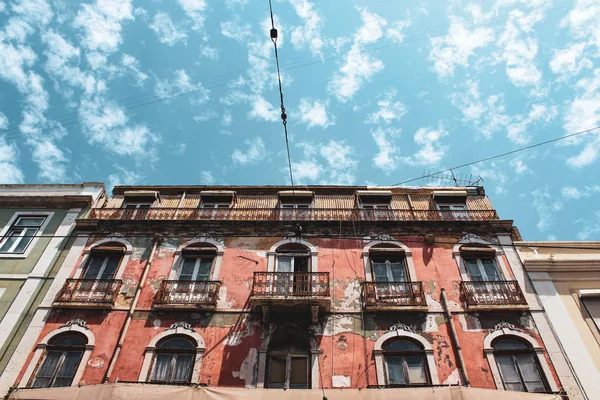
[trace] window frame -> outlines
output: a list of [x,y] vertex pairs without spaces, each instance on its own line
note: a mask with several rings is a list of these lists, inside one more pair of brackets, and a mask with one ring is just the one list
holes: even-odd
[[[463,211],[467,211],[469,210],[466,203],[437,203],[436,201],[436,206],[439,211],[458,211],[456,212]],[[440,207],[448,207],[450,208],[444,210]]]
[[[83,267],[81,278],[88,280],[115,280],[120,266],[122,262],[124,257],[124,253],[119,252],[115,251],[114,252],[104,251],[96,251],[92,250],[89,256],[86,261],[84,268]],[[119,256],[119,259],[117,265],[113,274],[111,278],[102,279],[101,277],[105,270],[108,265],[110,258],[115,256]],[[102,257],[103,259],[101,268],[100,268],[96,277],[85,277],[93,261],[98,257]]]
[[[194,367],[197,355],[196,346],[192,340],[188,337],[179,335],[171,335],[164,338],[158,343],[154,349],[148,382],[159,384],[178,384],[176,383],[191,384],[194,373]],[[192,357],[190,363],[190,373],[186,381],[173,380],[174,375],[176,370],[175,367],[177,363],[177,355],[180,354],[187,355]],[[159,380],[153,378],[156,372],[157,362],[157,355],[167,355],[171,356],[170,361],[170,376],[168,380]],[[188,349],[177,349],[161,348],[161,342],[163,344],[174,339],[183,339],[189,342],[193,346]]]
[[[49,343],[46,347],[43,358],[39,364],[33,377],[31,385],[32,388],[44,388],[67,387],[72,385],[77,374],[77,370],[82,360],[86,348],[87,340],[84,339],[85,343],[80,346],[68,346],[54,345]],[[64,364],[64,362],[68,353],[79,353],[77,368],[75,368],[69,384],[62,386],[54,386],[58,377],[58,374]],[[49,378],[48,386],[35,386],[35,384],[38,379],[38,375],[48,358],[49,352],[61,352],[51,375]],[[64,335],[69,335],[69,333],[62,333],[52,337],[52,341]]]
[[184,258],[184,249],[188,248],[201,243],[215,247],[215,252],[210,254],[215,257],[211,268],[211,272],[209,277],[209,281],[218,281],[222,260],[224,253],[224,248],[223,244],[212,239],[208,238],[199,238],[184,242],[178,247],[174,254],[174,257],[169,274],[168,280],[179,280],[180,273],[183,266]]
[[[507,383],[503,375],[502,369],[499,362],[498,357],[510,357],[511,360],[519,378],[519,383],[524,390],[521,390],[517,392],[536,393],[547,393],[549,390],[549,386],[539,363],[535,356],[535,353],[531,347],[530,343],[508,336],[497,338],[492,345],[494,349],[494,356],[502,382],[506,391],[511,391],[511,389],[507,389]],[[533,362],[540,381],[544,388],[543,392],[528,392],[524,374],[517,358],[518,355],[526,355],[530,356]],[[528,348],[522,349],[496,349],[493,345],[503,340],[508,340],[506,339],[516,341],[522,344]]]
[[84,272],[88,265],[88,262],[98,247],[111,243],[118,243],[124,247],[123,253],[113,279],[116,280],[121,279],[123,273],[129,261],[133,251],[133,246],[127,241],[121,238],[113,237],[107,237],[91,244],[88,248],[83,251],[84,256],[79,264],[77,269],[72,279],[84,279]]
[[[398,337],[386,340],[383,344],[382,348],[384,347],[386,343],[394,341],[407,341],[421,348],[420,350],[409,350],[403,351],[382,349],[382,351],[385,364],[385,379],[387,385],[394,385],[410,387],[429,386],[431,385],[431,379],[429,375],[429,369],[427,363],[427,358],[425,350],[421,343],[416,342],[405,337]],[[407,357],[413,357],[418,355],[422,360],[422,365],[425,376],[425,382],[412,384],[410,382],[410,375],[407,361]],[[389,379],[389,366],[388,359],[389,357],[400,358],[402,361],[402,366],[405,377],[408,383],[404,384],[399,384],[391,383]]]
[[[195,262],[191,280],[187,280],[185,281],[202,282],[211,281],[213,270],[215,266],[218,255],[215,248],[215,252],[210,254],[202,255],[186,256],[182,254],[180,266],[177,271],[177,280],[182,282],[181,276],[186,259],[195,259]],[[206,280],[198,280],[197,277],[200,271],[201,261],[203,259],[207,259],[212,258],[210,269]]]
[[[377,254],[369,253],[369,260],[371,268],[371,274],[373,282],[396,283],[396,282],[403,283],[407,283],[411,282],[411,277],[409,271],[406,255],[402,252],[398,252],[397,254],[391,253],[387,253]],[[397,281],[393,279],[391,264],[392,264],[388,258],[385,262],[386,266],[386,273],[389,281],[378,281],[375,273],[374,266],[374,262],[373,258],[384,257],[390,258],[393,256],[401,258],[401,262],[404,272],[406,279],[405,281]]]
[[[137,215],[140,210],[150,210],[154,204],[154,202],[144,202],[140,201],[140,202],[133,201],[129,202],[125,200],[122,207],[125,210],[130,209],[134,209],[130,219],[135,219]],[[132,205],[135,205],[135,207],[128,207]]]
[[45,219],[32,238],[22,253],[0,252],[0,259],[5,258],[13,258],[22,259],[27,258],[30,253],[35,246],[41,236],[44,232],[48,224],[54,216],[55,212],[28,212],[20,211],[14,213],[12,217],[8,221],[0,233],[0,248],[8,237],[9,233],[20,217],[44,217]]
[[[496,257],[492,256],[475,256],[463,255],[462,259],[464,263],[466,272],[472,282],[478,282],[474,281],[467,266],[467,260],[475,260],[482,278],[486,277],[480,281],[487,282],[502,282],[507,280],[498,264]],[[492,261],[496,270],[499,280],[491,280],[486,271],[482,259],[487,259]]]

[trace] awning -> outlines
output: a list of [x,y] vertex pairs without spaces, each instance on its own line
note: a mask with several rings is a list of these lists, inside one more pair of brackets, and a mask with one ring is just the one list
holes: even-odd
[[466,197],[467,195],[467,191],[465,190],[450,190],[446,191],[434,191],[433,194],[434,197]]
[[302,190],[297,190],[291,191],[293,190],[289,190],[287,191],[279,191],[278,194],[281,197],[309,197],[313,198],[314,192],[310,191]]
[[[8,399],[83,400],[157,400],[161,399],[198,400],[310,400],[323,399],[323,393],[321,389],[301,390],[224,388],[210,387],[197,387],[128,383],[115,383],[76,387],[41,389],[22,389],[14,391]],[[379,389],[325,389],[324,393],[328,400],[396,400],[401,399],[424,400],[561,400],[561,396],[554,394],[539,394],[460,387],[446,387]]]
[[362,197],[365,196],[376,196],[389,197],[393,196],[391,191],[387,191],[379,190],[380,191],[372,190],[360,190],[356,192],[357,195]]
[[123,195],[124,195],[125,199],[130,200],[149,200],[153,201],[157,199],[158,199],[160,200],[159,193],[156,191],[140,190],[136,190],[132,191],[125,191]]
[[211,191],[202,191],[201,190],[200,195],[204,197],[214,196],[219,197],[232,197],[234,196],[236,192],[234,191],[223,191],[213,190]]

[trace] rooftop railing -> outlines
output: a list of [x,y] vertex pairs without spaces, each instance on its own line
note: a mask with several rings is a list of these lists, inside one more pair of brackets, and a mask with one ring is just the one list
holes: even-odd
[[122,284],[122,280],[104,279],[67,279],[65,283],[59,292],[55,300],[55,305],[90,307],[112,307],[115,301]]

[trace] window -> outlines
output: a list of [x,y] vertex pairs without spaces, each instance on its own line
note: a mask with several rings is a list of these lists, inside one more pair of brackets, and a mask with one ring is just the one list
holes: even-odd
[[300,202],[295,203],[280,201],[280,219],[284,220],[305,219],[309,217],[310,213],[311,203],[309,202],[304,203]]
[[464,259],[467,271],[472,281],[478,282],[485,281],[503,281],[504,279],[498,268],[496,261],[493,257],[471,257],[465,256]]
[[278,248],[276,254],[276,270],[277,274],[274,275],[275,285],[278,294],[294,294],[296,295],[312,293],[312,283],[311,276],[308,274],[311,270],[310,260],[311,260],[310,250],[304,246],[299,244],[287,244]]
[[402,253],[380,254],[376,255],[371,253],[370,257],[372,268],[373,277],[376,282],[405,282],[409,281],[406,269],[405,258]]
[[83,279],[90,280],[113,280],[122,258],[122,253],[117,251],[108,251],[96,250],[91,252],[88,262],[83,275]]
[[230,203],[221,203],[203,202],[201,206],[201,208],[212,209],[226,209],[230,208]]
[[157,344],[155,352],[154,364],[150,381],[156,383],[190,383],[192,375],[196,352],[196,345],[186,338],[178,336],[173,337],[167,337]]
[[124,211],[124,215],[126,219],[144,219],[148,211],[146,211],[152,207],[153,203],[147,202],[129,202],[125,204],[124,208],[130,211]]
[[581,297],[581,301],[585,310],[586,310],[592,323],[593,327],[600,333],[600,297],[596,296],[589,296]]
[[308,346],[297,340],[286,340],[278,343],[269,350],[269,356],[267,376],[268,378],[268,388],[306,389],[310,388],[309,369],[309,358]]
[[12,225],[6,234],[0,241],[0,253],[9,253],[20,254],[24,253],[30,243],[38,232],[47,218],[43,216],[19,216]]
[[87,343],[87,339],[79,334],[68,333],[59,335],[51,339],[48,343],[44,359],[36,373],[32,388],[66,387],[71,385],[77,371]]
[[177,280],[184,281],[206,281],[210,280],[210,275],[215,256],[209,255],[204,256],[192,257],[184,256],[182,266]]
[[421,345],[407,339],[399,338],[386,341],[382,347],[383,355],[385,360],[388,385],[398,385],[402,386],[423,385],[429,384],[429,378],[427,374],[425,351]]
[[543,378],[534,352],[529,345],[519,340],[505,337],[495,341],[492,345],[495,357],[505,389],[513,391],[530,392],[548,392],[547,386]]

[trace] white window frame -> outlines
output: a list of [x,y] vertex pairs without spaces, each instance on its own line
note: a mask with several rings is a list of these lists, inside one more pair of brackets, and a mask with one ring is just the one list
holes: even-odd
[[184,260],[182,252],[183,249],[198,243],[204,243],[212,245],[216,248],[216,256],[212,268],[209,281],[218,281],[222,259],[224,254],[224,247],[222,243],[208,238],[198,238],[200,239],[195,239],[185,242],[178,247],[174,254],[175,256],[169,275],[168,280],[178,280]]
[[268,250],[267,256],[267,272],[277,272],[276,267],[277,249],[282,246],[291,243],[304,245],[309,249],[310,253],[310,273],[318,272],[318,251],[317,247],[306,241],[299,238],[289,238],[276,243]]
[[134,219],[137,214],[138,210],[144,206],[149,206],[147,207],[143,207],[143,209],[151,209],[154,204],[154,202],[129,202],[125,201],[122,208],[125,209],[133,209],[133,207],[127,207],[130,205],[136,205],[135,210],[132,215],[132,219]]
[[305,353],[302,354],[290,352],[282,353],[284,352],[271,352],[269,355],[268,371],[266,373],[266,383],[268,387],[269,381],[269,374],[272,366],[270,360],[273,356],[281,358],[285,357],[286,361],[285,368],[285,378],[284,389],[290,389],[291,366],[291,362],[293,358],[301,358],[306,359],[307,371],[306,369],[307,383],[307,389],[311,389],[310,375],[310,352]]
[[[491,281],[488,276],[482,261],[486,257],[476,256],[466,256],[468,257],[463,257],[463,261],[465,265],[466,270],[466,261],[464,258],[472,259],[476,260],[478,268],[481,274],[481,276],[487,278],[482,281]],[[501,269],[498,264],[495,256],[488,257],[486,258],[492,259],[499,275],[501,279],[499,282],[506,281],[506,277]],[[466,272],[469,276],[470,280],[472,280],[467,268]]]
[[90,247],[83,251],[84,256],[79,265],[72,279],[83,279],[83,272],[85,268],[86,268],[92,254],[94,248],[103,244],[113,242],[117,242],[125,246],[125,250],[113,279],[117,280],[121,278],[133,252],[133,246],[127,241],[123,239],[119,238],[110,238],[110,237],[98,241],[93,243]]
[[375,246],[382,245],[389,245],[390,248],[396,247],[404,250],[405,265],[407,273],[408,282],[416,282],[417,280],[414,264],[412,256],[412,251],[407,246],[400,242],[396,241],[387,241],[373,240],[366,245],[363,249],[362,254],[364,266],[364,271],[367,282],[375,282],[375,278],[372,273],[370,254],[370,249]]
[[508,280],[511,276],[503,259],[504,252],[495,245],[483,240],[477,239],[467,239],[469,240],[461,241],[454,246],[453,255],[457,263],[461,277],[463,281],[472,281],[467,270],[465,261],[460,249],[463,245],[474,244],[484,245],[495,251],[495,255],[491,255],[495,258],[496,264],[499,269],[504,280]]
[[13,225],[19,217],[45,217],[45,220],[39,228],[23,253],[0,253],[0,259],[6,258],[19,259],[23,259],[27,258],[39,239],[45,232],[44,232],[48,224],[56,212],[15,212],[0,233],[0,238],[3,238],[0,243],[4,242],[4,238],[13,227]]
[[[192,281],[196,281],[200,267],[202,257],[203,258],[212,258],[212,262],[210,271],[209,276],[210,281],[212,276],[212,271],[215,265],[216,259],[218,257],[215,252],[215,255],[206,256],[190,257],[182,257],[181,265],[177,273],[177,280],[181,280],[180,277],[183,269],[183,265],[185,261],[185,258],[190,258],[195,260],[194,268],[192,274]],[[201,282],[203,281],[198,281]]]
[[388,203],[361,203],[360,206],[361,209],[370,210],[375,210],[384,209],[388,210],[391,209],[391,205]]
[[231,203],[219,202],[202,202],[200,208],[207,209],[212,209],[210,208],[219,209],[231,208]]
[[[441,211],[467,211],[468,209],[467,205],[462,203],[436,203],[436,207]],[[439,207],[442,207],[440,206],[449,207],[449,210],[443,210]]]

